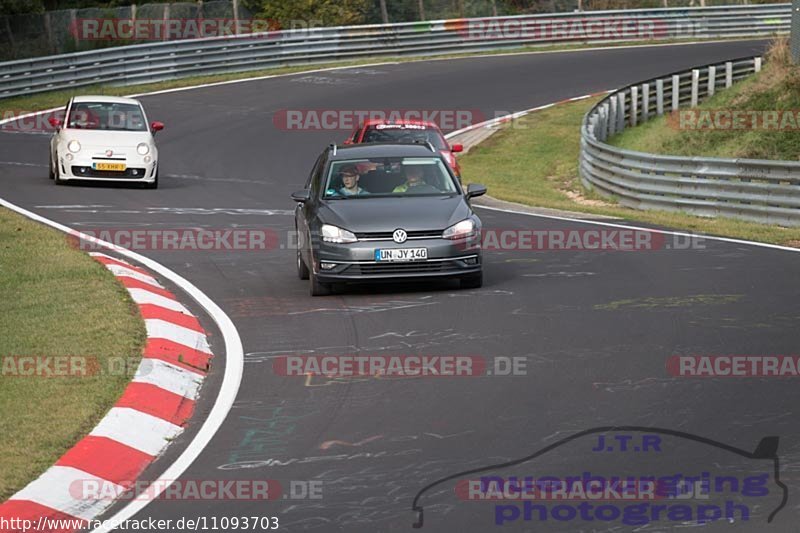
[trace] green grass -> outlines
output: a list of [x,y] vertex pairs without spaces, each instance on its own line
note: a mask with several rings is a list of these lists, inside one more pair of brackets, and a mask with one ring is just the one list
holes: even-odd
[[488,187],[490,195],[498,199],[536,206],[618,217],[629,220],[689,231],[792,246],[800,246],[800,228],[785,228],[725,218],[703,218],[686,214],[658,211],[640,211],[622,207],[608,200],[585,191],[578,176],[578,163],[580,140],[580,125],[584,115],[600,98],[564,104],[525,116],[497,132],[460,159],[465,182],[480,182]]
[[[713,123],[705,129],[689,129],[695,121],[714,116],[710,112],[727,111],[792,111],[796,118],[800,103],[800,69],[791,65],[787,43],[778,39],[771,49],[769,59],[761,72],[734,86],[718,93],[698,106],[696,111],[700,114],[693,118],[685,117],[681,128],[680,111],[627,130],[611,139],[609,144],[628,149],[653,153],[689,156],[698,156],[785,160],[800,160],[800,124],[789,130],[745,129],[714,129]],[[788,119],[790,115],[779,115]]]
[[109,357],[131,358],[135,369],[145,341],[144,326],[137,309],[125,290],[106,269],[83,252],[69,246],[65,236],[0,207],[0,356],[0,413],[0,501],[4,500],[46,470],[67,450],[91,430],[118,398],[130,379],[130,375],[96,375],[89,377],[50,377],[13,375],[15,356],[86,356],[96,358],[99,368],[107,368]]
[[0,118],[10,112],[16,113],[37,111],[63,106],[72,95],[89,94],[116,96],[124,96],[132,94],[139,94],[203,84],[245,79],[263,76],[297,73],[322,68],[355,66],[387,62],[407,62],[475,56],[485,56],[514,53],[537,52],[551,52],[595,48],[599,46],[614,47],[637,45],[646,46],[684,42],[686,40],[661,40],[644,42],[636,41],[602,44],[585,44],[579,45],[571,44],[548,46],[529,46],[512,49],[417,57],[400,56],[396,57],[375,56],[359,60],[322,63],[288,67],[277,67],[253,71],[191,77],[161,82],[126,86],[99,85],[52,91],[5,99],[0,99]]

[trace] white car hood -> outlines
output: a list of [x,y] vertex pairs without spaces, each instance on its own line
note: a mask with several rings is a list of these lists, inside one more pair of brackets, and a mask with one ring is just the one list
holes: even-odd
[[60,133],[64,142],[68,142],[72,140],[77,140],[85,148],[107,149],[124,148],[134,148],[141,142],[152,143],[152,134],[148,131],[138,132],[130,131],[92,130],[70,129],[65,129]]

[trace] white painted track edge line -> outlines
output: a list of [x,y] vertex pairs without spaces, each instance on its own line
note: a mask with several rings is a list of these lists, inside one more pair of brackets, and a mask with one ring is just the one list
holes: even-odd
[[714,236],[698,233],[691,233],[671,230],[650,228],[624,224],[582,219],[578,219],[553,215],[540,214],[489,206],[476,205],[477,208],[508,213],[563,221],[573,223],[577,223],[602,226],[623,229],[630,229],[658,234],[669,235],[729,243],[754,246],[784,251],[795,252],[800,252],[800,248],[795,248],[773,244],[726,237]]
[[[726,237],[708,235],[701,233],[692,233],[663,229],[655,229],[623,224],[550,215],[534,213],[524,211],[479,205],[473,207],[489,210],[527,216],[531,216],[569,222],[645,231],[659,234],[697,238],[727,243],[754,246],[783,251],[800,252],[800,248],[796,248],[773,244]],[[581,100],[613,92],[615,89],[611,89],[539,106],[488,120],[447,134],[445,138],[449,140],[453,137],[484,126],[488,126],[501,120],[515,117],[555,106],[559,104]],[[587,215],[587,213],[577,212],[575,214]],[[533,209],[538,206],[529,206]]]
[[[214,404],[206,419],[191,442],[175,461],[153,483],[159,490],[157,496],[183,474],[199,456],[220,428],[233,405],[241,383],[243,368],[243,348],[240,336],[230,317],[210,298],[186,279],[159,263],[137,253],[85,235],[89,239],[145,266],[172,282],[194,299],[214,321],[222,334],[226,357],[226,362],[222,382]],[[26,217],[66,233],[75,234],[75,230],[20,207],[0,197],[0,205]],[[117,512],[111,519],[115,523],[121,523],[146,507],[153,499],[133,501]],[[104,522],[103,527],[95,529],[93,533],[107,532],[112,530],[107,524],[112,522]]]

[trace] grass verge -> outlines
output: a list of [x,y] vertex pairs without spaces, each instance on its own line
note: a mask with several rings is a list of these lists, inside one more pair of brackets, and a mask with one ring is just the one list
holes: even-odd
[[[800,160],[800,125],[797,120],[800,103],[800,68],[792,65],[788,39],[775,40],[767,55],[767,61],[761,72],[706,100],[693,111],[680,111],[648,122],[639,127],[628,129],[610,140],[610,144],[633,150],[672,155],[787,160]],[[742,114],[741,127],[733,129],[733,121],[720,120],[719,111],[731,112],[741,111],[746,113],[752,111],[774,112],[776,129],[759,128],[762,122],[751,124],[747,114]],[[763,118],[769,115],[759,114]]]
[[[602,47],[641,46],[648,46],[681,43],[686,40],[630,41],[616,43],[575,45],[571,44],[548,46],[527,46],[513,49],[414,57],[400,56],[378,56],[366,58],[360,60],[322,63],[288,67],[278,67],[253,71],[214,75],[190,77],[162,82],[125,86],[98,85],[46,92],[0,100],[0,117],[9,117],[11,113],[32,112],[63,106],[71,96],[82,94],[90,94],[114,96],[121,96],[146,93],[205,84],[267,76],[296,73],[323,68],[357,66],[383,62],[407,62],[437,59],[452,59],[461,57],[480,56],[533,52],[552,52]],[[719,40],[742,40],[733,38]]]
[[578,162],[580,142],[580,125],[584,114],[601,98],[595,98],[560,105],[525,116],[499,131],[464,155],[460,161],[466,181],[480,182],[488,187],[490,196],[500,199],[534,206],[614,216],[627,220],[694,232],[800,247],[800,228],[785,228],[725,218],[703,218],[686,214],[657,211],[642,211],[626,208],[584,190],[578,176]]
[[[125,358],[136,369],[145,340],[145,330],[137,309],[125,290],[110,272],[83,252],[69,246],[65,235],[28,220],[4,208],[0,208],[0,352],[0,491],[0,501],[5,500],[51,466],[60,456],[93,428],[122,393],[131,376],[122,370],[108,371],[113,358]],[[19,375],[29,369],[15,356],[87,356],[87,373],[95,375],[80,377],[44,377],[44,366],[29,376]],[[49,367],[58,373],[55,363]]]

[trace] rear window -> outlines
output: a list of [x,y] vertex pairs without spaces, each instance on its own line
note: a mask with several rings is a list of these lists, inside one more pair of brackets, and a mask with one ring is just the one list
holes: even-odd
[[369,143],[385,142],[392,143],[402,143],[429,142],[438,150],[447,150],[448,146],[440,132],[425,126],[407,125],[380,125],[369,127],[365,132],[362,142]]

